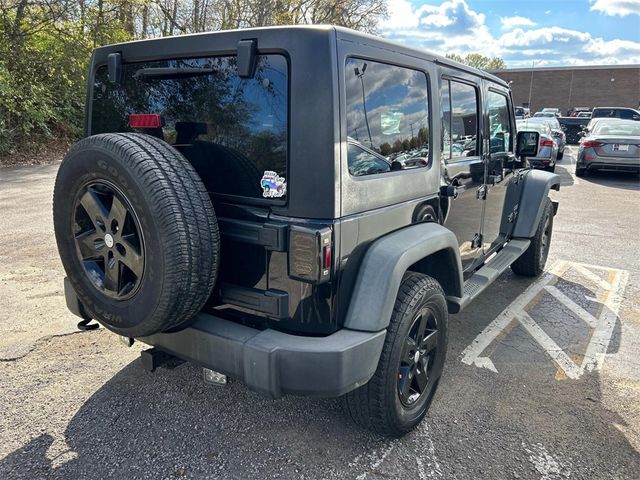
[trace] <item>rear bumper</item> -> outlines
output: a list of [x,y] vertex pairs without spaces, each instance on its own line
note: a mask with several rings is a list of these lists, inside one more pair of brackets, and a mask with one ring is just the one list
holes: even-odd
[[[260,330],[235,323],[213,315],[200,313],[190,327],[175,333],[163,333],[137,339],[182,359],[242,380],[251,388],[276,398],[286,394],[330,397],[344,394],[368,382],[375,372],[382,349],[386,331],[366,332],[344,329],[326,337],[311,337],[292,335],[270,329]],[[69,308],[75,314],[81,317],[84,312],[69,282],[65,281],[65,294]]]
[[269,329],[262,331],[207,314],[201,313],[190,327],[175,333],[158,334],[138,340],[183,359],[241,380],[251,388],[276,398],[286,394],[317,396],[340,396],[366,383],[373,375],[376,369],[387,330],[373,333],[344,329],[325,337],[307,337],[292,335]]
[[588,170],[611,170],[633,172],[640,172],[640,161],[636,163],[619,163],[615,161],[584,161],[576,163],[579,168],[584,168]]

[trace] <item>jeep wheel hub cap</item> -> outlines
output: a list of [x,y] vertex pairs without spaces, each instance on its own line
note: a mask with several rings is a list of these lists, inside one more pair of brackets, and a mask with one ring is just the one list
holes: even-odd
[[113,238],[111,234],[106,234],[104,238],[104,241],[106,245],[108,248],[112,248],[114,244],[114,242]]

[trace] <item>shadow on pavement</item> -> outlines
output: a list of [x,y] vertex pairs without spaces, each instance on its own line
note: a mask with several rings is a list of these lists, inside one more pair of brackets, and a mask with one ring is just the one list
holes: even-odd
[[605,171],[596,171],[594,172],[589,172],[580,180],[587,182],[609,187],[632,190],[640,190],[640,175],[635,173],[629,172]]
[[[559,474],[547,478],[564,478],[564,473],[592,478],[632,478],[640,469],[639,456],[616,426],[624,421],[602,405],[599,373],[586,374],[578,381],[558,382],[548,376],[517,372],[495,373],[460,363],[458,356],[468,343],[532,282],[508,273],[491,286],[467,312],[451,319],[450,345],[446,369],[427,421],[420,430],[393,442],[357,428],[344,416],[337,400],[288,397],[277,400],[266,399],[234,381],[225,388],[204,386],[198,367],[187,364],[149,374],[134,360],[104,384],[79,409],[64,431],[69,460],[54,467],[46,452],[54,439],[45,432],[0,461],[0,479],[55,478],[261,478],[374,478],[419,478],[426,471],[445,478],[512,478],[515,471],[520,478],[541,478],[541,469],[557,466]],[[64,362],[74,362],[72,353]]]

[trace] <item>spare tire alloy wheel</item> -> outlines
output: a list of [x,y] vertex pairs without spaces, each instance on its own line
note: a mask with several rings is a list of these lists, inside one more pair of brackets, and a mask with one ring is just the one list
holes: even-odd
[[97,289],[109,297],[119,300],[123,300],[135,294],[142,281],[144,270],[144,241],[139,221],[131,205],[121,190],[110,182],[102,180],[91,182],[79,190],[75,203],[74,228],[77,253],[90,280]]
[[143,134],[123,133],[119,134],[101,134],[86,138],[74,145],[61,164],[56,180],[53,205],[56,240],[61,259],[71,285],[88,315],[116,333],[130,337],[144,337],[158,333],[178,330],[187,326],[202,308],[211,294],[218,272],[220,241],[215,213],[206,189],[196,171],[182,154],[160,139]]

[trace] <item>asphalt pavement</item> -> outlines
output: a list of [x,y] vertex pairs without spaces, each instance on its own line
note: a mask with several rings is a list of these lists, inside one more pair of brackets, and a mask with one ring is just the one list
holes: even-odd
[[450,317],[450,341],[444,375],[426,420],[417,430],[398,440],[385,439],[353,426],[342,411],[339,400],[290,397],[270,401],[233,380],[224,388],[203,384],[201,370],[189,364],[173,364],[148,374],[139,363],[140,344],[127,349],[108,331],[75,332],[75,318],[66,311],[62,291],[62,268],[57,257],[51,223],[51,193],[57,165],[0,168],[0,479],[75,478],[225,478],[482,479],[640,479],[640,211],[640,181],[638,176],[607,172],[578,179],[574,175],[574,148],[557,164],[563,187],[554,197],[560,201],[546,273],[539,279],[525,279],[506,272],[462,314]]

